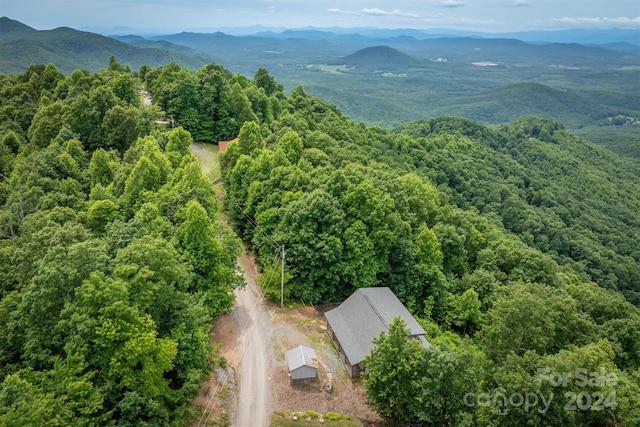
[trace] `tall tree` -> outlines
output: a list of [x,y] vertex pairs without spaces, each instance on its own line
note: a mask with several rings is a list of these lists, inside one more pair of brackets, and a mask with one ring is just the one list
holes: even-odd
[[103,146],[108,149],[114,149],[122,153],[136,140],[138,136],[136,110],[132,107],[127,108],[117,105],[107,111],[104,116],[102,123],[102,128],[105,140]]
[[28,132],[28,139],[34,144],[40,147],[45,147],[57,136],[63,125],[63,116],[65,112],[65,107],[63,103],[58,101],[54,103],[43,102],[34,117]]
[[237,282],[237,278],[233,268],[234,264],[225,263],[224,249],[221,244],[222,236],[218,233],[206,211],[196,200],[191,200],[176,216],[180,224],[176,230],[176,236],[185,257],[194,269],[195,277],[190,291],[203,293],[206,297],[210,313],[214,316],[225,312],[230,308],[234,298],[232,291]]
[[389,326],[388,334],[383,332],[378,338],[374,339],[374,347],[363,363],[367,370],[363,381],[368,401],[388,424],[394,426],[408,425],[417,421],[412,407],[414,400],[420,393],[412,386],[422,359],[424,350],[420,341],[409,338],[410,332],[402,318],[396,317]]

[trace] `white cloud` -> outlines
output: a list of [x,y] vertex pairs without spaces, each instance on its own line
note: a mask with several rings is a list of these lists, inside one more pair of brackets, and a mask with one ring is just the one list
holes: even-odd
[[362,13],[370,15],[386,15],[389,13],[377,8],[366,8],[361,10]]
[[397,9],[396,10],[388,11],[377,8],[368,8],[362,9],[358,11],[351,10],[347,10],[336,8],[331,8],[326,11],[333,14],[346,15],[357,15],[380,16],[393,16],[407,18],[420,18],[420,15],[413,13],[409,12],[405,12]]
[[437,5],[437,6],[442,7],[455,8],[464,6],[464,3],[460,0],[441,0]]
[[609,27],[616,26],[630,28],[640,28],[640,17],[631,18],[625,17],[612,18],[604,17],[562,17],[560,18],[551,18],[552,22],[564,24],[571,26],[585,26],[583,25],[598,27],[602,27],[606,26]]
[[515,1],[512,5],[512,6],[519,7],[524,7],[531,6],[531,4],[526,0],[515,0]]
[[345,15],[350,15],[358,13],[354,11],[345,10],[337,8],[329,8],[331,9],[327,9],[327,12],[334,14]]
[[419,18],[419,15],[412,13],[408,12],[404,12],[400,10],[387,11],[376,8],[368,8],[360,10],[364,14],[370,15],[385,16],[395,16],[413,18]]

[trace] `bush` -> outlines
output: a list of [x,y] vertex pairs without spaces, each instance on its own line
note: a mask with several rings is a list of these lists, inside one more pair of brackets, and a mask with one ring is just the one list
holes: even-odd
[[318,416],[320,415],[316,412],[312,410],[310,410],[306,412],[301,416],[304,418],[310,417],[313,419],[320,417]]
[[323,415],[324,419],[333,421],[337,421],[343,419],[343,417],[341,414],[333,412],[328,412]]

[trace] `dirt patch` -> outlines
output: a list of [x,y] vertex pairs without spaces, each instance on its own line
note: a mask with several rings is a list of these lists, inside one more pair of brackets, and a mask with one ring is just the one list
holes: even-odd
[[198,416],[187,425],[191,427],[210,426],[228,426],[234,419],[237,409],[237,395],[238,389],[236,377],[237,362],[236,357],[237,350],[236,342],[239,335],[238,328],[232,314],[227,314],[219,317],[210,331],[210,344],[212,348],[217,348],[217,355],[223,358],[227,363],[223,366],[218,366],[204,383],[199,394],[192,402],[192,406],[197,407]]
[[[334,412],[351,416],[361,421],[365,426],[382,425],[380,417],[365,403],[365,393],[361,381],[351,379],[340,361],[326,330],[326,323],[323,315],[312,307],[288,308],[282,310],[276,305],[270,304],[274,314],[273,323],[274,328],[271,338],[271,344],[274,354],[272,367],[271,400],[272,411],[284,413],[314,411],[319,413]],[[299,383],[292,385],[289,380],[287,363],[285,357],[286,351],[300,344],[312,347],[320,360],[320,366],[318,370],[318,380]],[[332,392],[327,392],[325,388],[330,381],[332,385]]]
[[[261,298],[260,307],[266,315],[260,323],[269,323],[268,330],[264,330],[266,347],[263,355],[268,365],[269,401],[270,413],[285,413],[314,411],[321,414],[331,412],[349,415],[358,420],[365,426],[384,426],[379,416],[365,403],[364,389],[361,381],[351,379],[347,374],[327,334],[325,316],[313,307],[305,306],[281,309],[279,305]],[[192,426],[214,426],[233,425],[240,421],[240,369],[240,363],[243,357],[243,342],[241,338],[246,333],[245,310],[239,308],[231,314],[220,316],[212,328],[212,346],[219,346],[218,354],[227,361],[228,367],[224,372],[218,368],[204,385],[199,396],[193,403],[206,410]],[[314,348],[320,363],[317,381],[304,382],[292,385],[289,380],[285,352],[301,344]],[[254,285],[259,274],[253,257],[243,253],[239,261],[248,283]],[[331,392],[326,392],[326,385],[332,384]],[[259,292],[259,287],[253,287],[254,292]]]

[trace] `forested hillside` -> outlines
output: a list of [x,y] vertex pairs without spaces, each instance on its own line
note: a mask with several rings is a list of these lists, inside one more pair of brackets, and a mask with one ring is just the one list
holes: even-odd
[[167,131],[156,128],[157,108],[141,107],[137,79],[112,59],[109,68],[96,74],[78,71],[66,78],[51,65],[30,67],[25,73],[0,79],[0,208],[0,426],[52,425],[181,425],[193,408],[188,407],[215,360],[210,348],[208,331],[213,318],[231,308],[233,300],[232,289],[240,283],[234,267],[240,244],[231,232],[215,221],[218,206],[210,185],[190,151],[191,136],[182,128]]
[[[546,425],[599,425],[615,418],[632,424],[640,419],[637,411],[640,323],[639,301],[640,257],[638,250],[640,177],[635,163],[570,134],[552,120],[528,117],[503,126],[486,127],[460,118],[446,117],[403,125],[391,131],[353,123],[336,108],[306,94],[300,86],[286,98],[264,69],[252,81],[211,66],[193,73],[173,66],[146,73],[147,86],[165,111],[184,101],[175,111],[177,121],[190,120],[194,129],[213,130],[213,139],[229,139],[241,123],[238,142],[230,145],[222,160],[226,210],[243,239],[249,241],[260,256],[267,277],[277,277],[279,246],[285,246],[287,270],[285,297],[313,304],[343,300],[360,286],[389,285],[423,323],[439,353],[430,355],[428,371],[414,371],[409,378],[418,378],[410,399],[442,403],[408,410],[408,420],[453,425],[474,421],[480,424],[519,425],[530,422]],[[538,367],[564,371],[605,369],[621,379],[616,387],[588,389],[617,393],[617,410],[566,412],[558,398],[546,414],[511,407],[509,420],[485,407],[470,407],[462,404],[463,392],[528,391],[549,392],[543,383],[535,391]],[[206,111],[198,102],[213,93],[219,100],[204,118],[178,115],[193,104],[193,111]],[[213,70],[218,85],[192,97],[181,97],[177,86],[202,87]],[[266,282],[267,294],[277,298],[280,284]],[[434,371],[449,372],[436,388]],[[570,384],[555,393],[581,392]]]
[[66,27],[40,31],[3,16],[0,20],[0,74],[20,73],[31,64],[53,62],[62,73],[69,74],[78,69],[86,69],[95,72],[102,68],[111,55],[116,55],[121,62],[136,70],[142,65],[159,66],[172,62],[178,62],[193,69],[200,67],[212,60],[207,55],[184,48],[180,50],[166,43],[142,44],[134,46],[103,36]]
[[[277,298],[280,283],[269,283],[282,244],[286,250],[285,298],[310,304],[341,301],[361,286],[389,286],[423,324],[433,348],[415,352],[401,342],[402,325],[388,346],[406,346],[405,376],[394,407],[407,423],[430,425],[634,425],[640,423],[640,174],[636,164],[569,133],[553,120],[527,117],[492,128],[465,119],[448,117],[409,123],[390,130],[354,123],[336,108],[296,87],[289,96],[263,67],[250,79],[213,63],[195,71],[173,64],[158,68],[144,66],[133,75],[112,59],[109,68],[94,75],[79,70],[65,78],[52,66],[31,67],[26,73],[1,79],[2,222],[0,344],[4,382],[0,389],[0,420],[12,421],[53,414],[127,426],[137,406],[153,425],[177,420],[207,363],[203,345],[206,320],[229,307],[236,244],[212,219],[216,208],[210,189],[187,150],[190,135],[180,128],[167,133],[152,129],[158,110],[141,108],[135,85],[143,84],[159,109],[198,140],[212,142],[240,137],[221,157],[225,209],[237,233],[257,252],[263,269],[267,294]],[[552,392],[557,396],[543,412],[517,404],[499,408],[465,400],[467,395],[488,396]],[[538,376],[541,368],[550,372],[605,373],[617,381],[582,386],[573,381],[555,387]],[[602,396],[599,410],[566,410],[567,393]],[[388,380],[377,390],[375,374],[366,382],[369,398],[383,416],[393,418],[378,401],[390,389]]]

